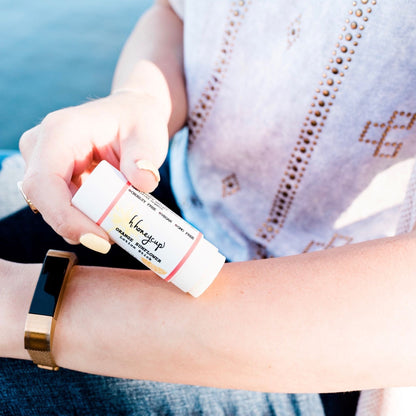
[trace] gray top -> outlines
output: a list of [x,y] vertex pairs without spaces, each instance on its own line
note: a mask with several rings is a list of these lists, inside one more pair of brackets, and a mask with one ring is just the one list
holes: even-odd
[[183,2],[185,58],[185,69],[189,103],[189,127],[174,138],[171,154],[172,177],[174,192],[186,218],[192,223],[232,261],[296,254],[395,234],[416,151],[416,28],[416,2],[400,0],[394,2],[363,0],[356,1],[326,0],[317,3],[304,0],[290,2],[278,0],[224,1],[201,0]]

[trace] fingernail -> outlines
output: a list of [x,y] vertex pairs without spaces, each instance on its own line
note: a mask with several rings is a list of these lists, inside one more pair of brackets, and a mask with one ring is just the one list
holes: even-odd
[[108,253],[111,247],[111,244],[106,240],[92,233],[88,233],[83,235],[80,237],[80,243],[86,247],[90,249],[98,252],[104,254]]
[[161,181],[160,180],[160,175],[158,170],[152,162],[148,160],[144,160],[144,159],[136,162],[136,165],[138,169],[146,170],[151,172],[154,176],[157,182]]

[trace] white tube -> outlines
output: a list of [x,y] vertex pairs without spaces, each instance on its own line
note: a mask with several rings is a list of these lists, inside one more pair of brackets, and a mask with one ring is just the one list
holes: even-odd
[[102,161],[89,176],[73,197],[72,204],[103,228],[110,236],[112,240],[140,261],[165,280],[171,282],[185,292],[197,297],[207,289],[222,268],[225,258],[212,244],[205,240],[201,233],[149,194],[143,193],[134,188],[121,173],[107,162]]

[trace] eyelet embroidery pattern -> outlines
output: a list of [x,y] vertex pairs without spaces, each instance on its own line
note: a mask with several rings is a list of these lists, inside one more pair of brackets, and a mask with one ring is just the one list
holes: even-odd
[[240,190],[240,186],[237,177],[235,173],[231,173],[233,174],[229,175],[222,180],[222,192],[223,198],[227,197],[232,195]]
[[189,132],[188,145],[189,150],[196,140],[202,130],[209,115],[212,109],[221,86],[222,82],[226,75],[229,64],[231,60],[234,46],[238,33],[252,0],[240,0],[232,2],[232,6],[227,17],[226,29],[223,35],[222,45],[220,53],[217,59],[213,73],[208,80],[202,94],[194,108],[188,116],[188,128]]
[[288,26],[287,39],[287,45],[288,43],[287,49],[289,49],[296,41],[299,38],[301,30],[301,15],[300,15]]
[[296,194],[297,190],[319,138],[343,80],[351,64],[366,24],[372,11],[371,7],[377,4],[376,0],[361,0],[353,2],[344,26],[327,65],[315,93],[309,110],[295,146],[289,160],[283,177],[280,182],[279,187],[269,212],[269,217],[258,230],[257,235],[266,244],[273,240],[284,224]]
[[[413,198],[409,198],[409,201],[405,201],[400,216],[399,224],[396,231],[397,235],[410,232],[415,225],[416,204]],[[416,195],[416,183],[414,182],[410,185],[409,189]]]
[[[360,136],[359,141],[376,146],[372,156],[379,157],[393,158],[397,156],[403,144],[402,141],[397,140],[400,135],[397,130],[410,130],[414,125],[416,118],[416,113],[413,113],[401,111],[394,111],[392,115],[387,123],[374,123],[370,121],[367,122]],[[393,136],[392,141],[386,141],[387,136]],[[373,139],[374,136],[378,137],[377,139]],[[397,122],[393,124],[394,120]]]
[[414,165],[412,173],[409,182],[405,197],[401,209],[398,225],[396,230],[396,234],[403,234],[411,231],[416,223],[416,165]]
[[331,248],[343,246],[351,243],[353,239],[354,238],[335,233],[327,243],[317,242],[313,240],[307,245],[303,252],[304,253],[321,250]]
[[255,244],[255,255],[253,259],[263,259],[275,257],[268,253],[266,247],[263,247],[265,246],[259,244]]

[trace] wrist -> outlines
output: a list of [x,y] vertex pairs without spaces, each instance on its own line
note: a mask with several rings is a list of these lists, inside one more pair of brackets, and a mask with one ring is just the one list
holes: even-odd
[[0,356],[9,358],[30,359],[28,354],[24,347],[24,335],[26,319],[30,304],[41,268],[41,264],[19,264],[0,260],[0,276],[1,280],[0,303],[0,332],[2,335],[0,338]]
[[[131,342],[129,337],[142,339],[143,327],[147,325],[145,318],[146,314],[143,303],[149,307],[150,299],[143,299],[142,290],[148,279],[143,279],[144,276],[150,276],[152,272],[141,270],[113,269],[77,265],[73,267],[71,275],[65,291],[55,331],[53,353],[57,363],[61,367],[97,374],[122,376],[119,359],[120,353]],[[134,332],[127,334],[123,331],[127,317],[137,314],[141,318],[134,321]],[[166,286],[163,282],[159,283],[157,278],[154,286]],[[125,311],[129,305],[134,305],[134,310]],[[136,350],[140,344],[135,342]]]
[[119,95],[119,94],[132,96],[138,98],[140,102],[144,101],[149,104],[163,116],[164,120],[168,123],[172,112],[172,102],[168,84],[164,75],[160,69],[155,64],[150,61],[144,60],[140,60],[135,66],[127,80],[114,82],[111,95]]
[[[154,111],[161,115],[166,123],[169,121],[169,112],[166,105],[161,99],[147,92],[143,89],[137,88],[124,87],[112,90],[110,97],[124,96],[136,101],[137,107],[140,111],[143,111],[143,104],[145,104],[146,108],[150,108]],[[135,108],[134,106],[129,108]]]

